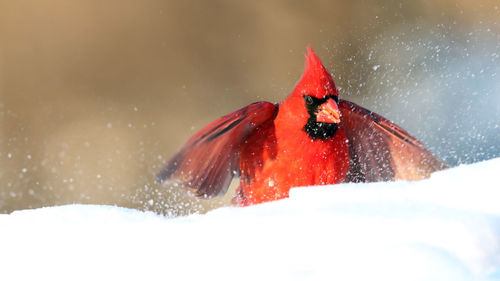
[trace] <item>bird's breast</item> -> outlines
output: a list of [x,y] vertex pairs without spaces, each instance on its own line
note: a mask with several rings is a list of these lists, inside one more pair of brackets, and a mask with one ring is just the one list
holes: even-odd
[[236,200],[242,205],[249,205],[288,197],[290,187],[335,184],[343,181],[349,168],[349,156],[347,139],[343,130],[339,129],[332,138],[325,140],[313,140],[302,130],[290,130],[280,127],[278,123],[273,123],[251,135],[241,148],[239,161],[241,178],[240,186]]

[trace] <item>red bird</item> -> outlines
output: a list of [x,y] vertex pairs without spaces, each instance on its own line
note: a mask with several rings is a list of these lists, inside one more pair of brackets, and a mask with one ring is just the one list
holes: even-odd
[[325,185],[346,182],[367,182],[397,180],[416,180],[428,177],[434,171],[446,168],[445,164],[430,153],[420,142],[398,126],[381,116],[351,102],[339,99],[337,89],[332,78],[310,46],[306,55],[305,69],[302,77],[290,95],[280,103],[256,102],[220,118],[209,124],[189,139],[158,175],[158,180],[184,187],[199,197],[207,198],[225,194],[233,176],[240,175],[240,185],[233,201],[244,206],[288,197],[290,188],[298,186]]

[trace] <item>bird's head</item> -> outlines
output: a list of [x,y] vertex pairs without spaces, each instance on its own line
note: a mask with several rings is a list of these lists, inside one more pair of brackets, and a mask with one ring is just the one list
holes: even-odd
[[311,47],[307,48],[304,73],[293,91],[289,96],[282,104],[294,109],[295,117],[300,124],[305,132],[313,139],[327,139],[333,136],[337,130],[341,115],[338,106],[338,91],[331,76]]

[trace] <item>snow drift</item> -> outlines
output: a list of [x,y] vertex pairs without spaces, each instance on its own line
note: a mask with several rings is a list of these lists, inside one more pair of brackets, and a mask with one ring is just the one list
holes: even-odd
[[151,213],[110,206],[72,205],[31,210],[17,211],[9,215],[0,215],[0,279],[6,280],[282,280],[500,280],[500,185],[497,175],[500,170],[500,158],[438,172],[429,179],[418,182],[403,182],[338,185],[334,187],[293,188],[289,199],[244,208],[228,207],[217,209],[207,214],[175,218],[167,218]]

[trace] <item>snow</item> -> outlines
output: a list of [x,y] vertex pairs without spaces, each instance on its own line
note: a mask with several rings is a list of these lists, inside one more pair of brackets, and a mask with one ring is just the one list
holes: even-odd
[[434,173],[430,179],[418,182],[404,182],[338,185],[334,187],[293,188],[289,199],[244,208],[224,207],[205,214],[174,218],[160,216],[153,213],[111,206],[73,205],[18,211],[8,215],[0,215],[0,280],[456,280],[500,280],[500,185],[496,175],[500,170],[500,158]]

